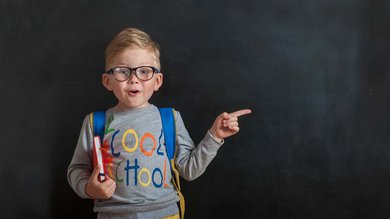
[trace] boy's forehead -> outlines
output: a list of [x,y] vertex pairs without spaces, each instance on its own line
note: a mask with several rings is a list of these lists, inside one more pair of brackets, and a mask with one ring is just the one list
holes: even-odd
[[131,65],[131,67],[134,67],[134,65],[152,65],[156,67],[160,68],[159,63],[159,61],[154,53],[151,49],[141,48],[128,47],[118,52],[110,58],[107,61],[106,66],[108,67],[112,67],[112,65],[116,65],[120,64],[125,65]]

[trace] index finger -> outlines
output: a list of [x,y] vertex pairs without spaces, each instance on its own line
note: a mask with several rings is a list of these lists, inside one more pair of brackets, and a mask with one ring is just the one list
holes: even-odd
[[242,109],[244,110],[240,110],[230,113],[230,115],[238,117],[243,115],[250,114],[251,112],[251,110],[249,109]]

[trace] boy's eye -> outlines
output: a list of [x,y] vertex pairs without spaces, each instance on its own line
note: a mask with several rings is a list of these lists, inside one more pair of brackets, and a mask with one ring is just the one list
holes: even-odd
[[118,68],[114,70],[114,73],[118,74],[122,74],[127,75],[129,74],[129,70],[125,68]]
[[151,70],[150,68],[145,67],[143,68],[138,69],[138,72],[141,74],[149,74]]

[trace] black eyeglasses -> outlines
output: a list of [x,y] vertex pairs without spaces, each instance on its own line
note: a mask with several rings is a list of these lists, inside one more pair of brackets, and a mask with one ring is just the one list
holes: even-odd
[[135,72],[135,76],[140,80],[143,81],[147,81],[151,79],[154,75],[156,73],[160,73],[160,72],[157,68],[150,66],[140,66],[135,68],[123,67],[116,67],[112,68],[105,72],[105,73],[113,75],[115,80],[122,82],[128,80],[130,77],[132,72]]

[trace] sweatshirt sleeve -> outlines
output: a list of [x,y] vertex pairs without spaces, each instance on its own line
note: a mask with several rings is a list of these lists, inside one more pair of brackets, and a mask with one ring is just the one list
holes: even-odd
[[179,112],[177,112],[176,121],[177,145],[177,152],[175,163],[180,174],[184,179],[189,180],[193,180],[200,176],[205,170],[209,164],[213,159],[216,155],[219,148],[224,142],[219,142],[214,139],[208,131],[202,141],[196,146],[190,137],[188,132],[185,127],[182,119]]
[[84,120],[76,147],[70,165],[68,166],[67,177],[69,183],[72,188],[76,193],[76,194],[82,198],[89,198],[85,191],[85,187],[87,183],[92,172],[92,147],[93,137],[89,122],[89,115]]

